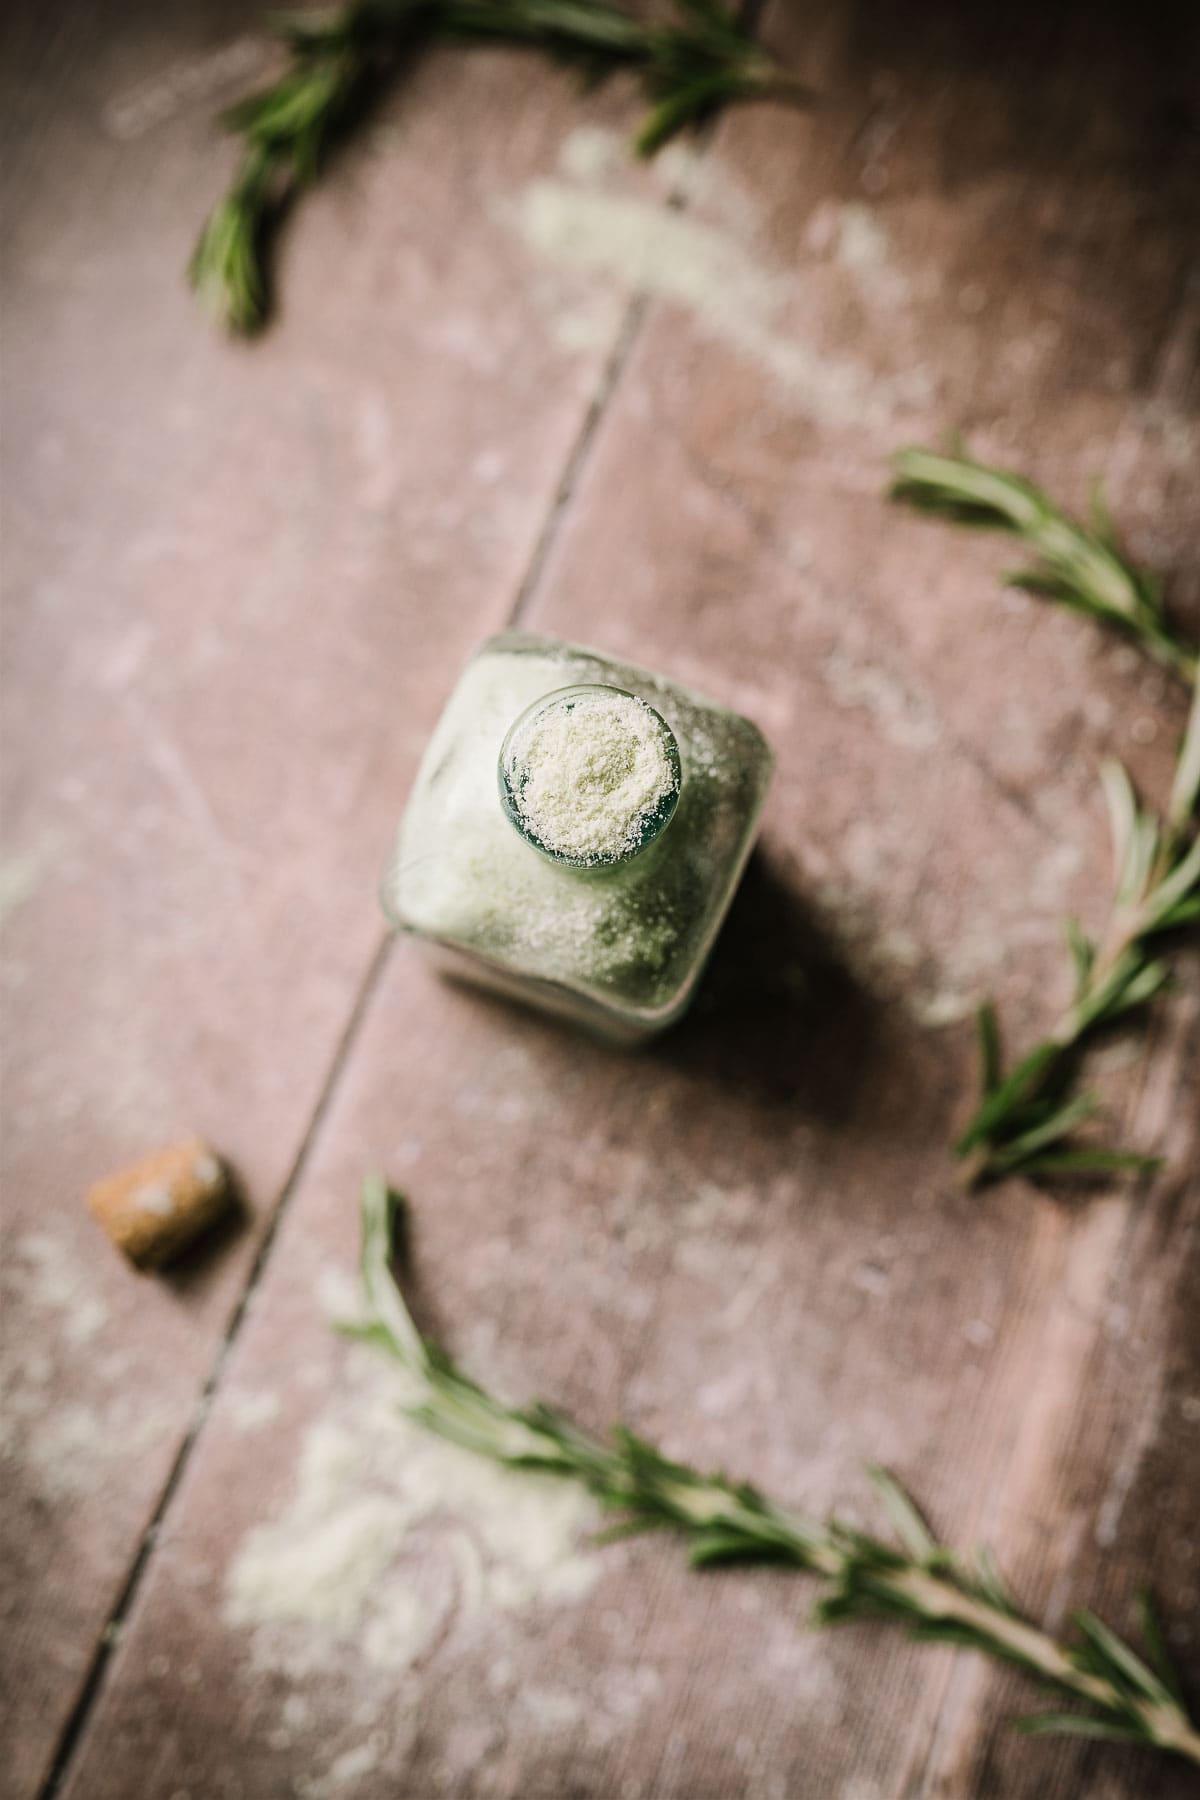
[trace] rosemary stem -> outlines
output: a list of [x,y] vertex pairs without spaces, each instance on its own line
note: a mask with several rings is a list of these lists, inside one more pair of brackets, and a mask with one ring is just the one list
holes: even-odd
[[[1112,1686],[1099,1677],[1078,1668],[1060,1644],[1038,1628],[973,1598],[948,1582],[922,1570],[907,1570],[883,1577],[880,1583],[911,1603],[923,1616],[946,1619],[989,1638],[1013,1658],[1038,1671],[1048,1682],[1071,1691],[1081,1699],[1101,1706],[1112,1703]],[[1161,1746],[1200,1764],[1200,1736],[1174,1708],[1136,1699],[1129,1702],[1145,1724],[1148,1734]]]
[[1117,1737],[1173,1752],[1200,1765],[1200,1736],[1187,1714],[1148,1607],[1143,1615],[1157,1671],[1090,1614],[1075,1615],[1083,1640],[1076,1649],[1059,1643],[1020,1615],[985,1555],[968,1564],[937,1544],[911,1500],[884,1470],[870,1470],[902,1548],[830,1520],[827,1524],[777,1504],[755,1489],[717,1474],[701,1476],[618,1426],[606,1442],[593,1439],[544,1406],[509,1408],[465,1377],[418,1333],[390,1270],[390,1248],[403,1203],[379,1178],[368,1178],[362,1194],[362,1275],[370,1318],[348,1330],[390,1353],[410,1382],[409,1417],[448,1440],[502,1465],[575,1480],[621,1517],[617,1535],[671,1527],[689,1543],[693,1562],[770,1561],[809,1571],[823,1586],[817,1619],[872,1618],[905,1623],[921,1637],[948,1641],[1018,1665],[1037,1680],[1082,1703],[1088,1710],[1031,1721],[1035,1728]]
[[[524,1430],[514,1439],[494,1430],[471,1439],[471,1449],[511,1466],[535,1466],[546,1473],[580,1481],[608,1505],[626,1509],[637,1524],[668,1523],[685,1533],[723,1529],[744,1539],[743,1555],[761,1554],[811,1572],[837,1589],[852,1583],[861,1553],[859,1544],[847,1549],[836,1532],[809,1518],[757,1498],[757,1505],[742,1504],[724,1481],[704,1481],[680,1470],[687,1479],[646,1481],[619,1446],[615,1449],[570,1430],[570,1439]],[[1061,1643],[1016,1614],[974,1596],[958,1584],[918,1564],[877,1569],[872,1577],[879,1595],[903,1616],[961,1629],[979,1650],[1013,1661],[1057,1689],[1106,1712],[1119,1705],[1134,1714],[1146,1741],[1200,1765],[1200,1736],[1178,1706],[1119,1691],[1112,1682],[1079,1666]],[[447,1429],[437,1399],[417,1411],[420,1422],[460,1443],[467,1441],[455,1428]]]
[[972,1598],[950,1583],[919,1568],[883,1577],[882,1583],[899,1597],[907,1599],[922,1616],[954,1621],[994,1640],[1023,1662],[1036,1668],[1049,1682],[1070,1688],[1083,1699],[1104,1704],[1111,1698],[1110,1686],[1101,1679],[1076,1668],[1060,1645],[1038,1628]]
[[[404,56],[435,42],[506,45],[537,50],[558,62],[573,65],[591,82],[621,71],[636,78],[649,107],[633,148],[648,157],[681,131],[697,126],[729,102],[775,98],[797,105],[813,103],[813,94],[766,53],[727,0],[680,0],[648,17],[625,12],[614,0],[349,0],[329,12],[284,16],[275,25],[287,45],[291,63],[277,80],[228,111],[224,122],[249,144],[269,151],[273,187],[291,195],[317,178],[331,148],[363,112],[382,77],[401,68]],[[268,283],[262,263],[269,246],[255,192],[239,182],[210,216],[190,265],[191,279],[217,316],[236,331],[256,331],[266,320]]]
[[1144,926],[1138,915],[1123,909],[1114,909],[1107,929],[1098,949],[1092,971],[1086,984],[1062,1014],[1050,1033],[1050,1040],[1065,1054],[1077,1046],[1097,1022],[1089,1010],[1089,1005],[1102,990],[1124,956],[1142,934]]
[[1095,1021],[1089,1014],[1089,1002],[1101,993],[1121,962],[1153,928],[1150,900],[1177,862],[1189,836],[1200,782],[1200,679],[1193,688],[1192,701],[1162,832],[1153,858],[1144,875],[1140,892],[1131,901],[1116,901],[1084,987],[1060,1019],[1050,1036],[1065,1049],[1077,1043]]
[[[979,1640],[1053,1685],[1095,1706],[1110,1708],[1115,1698],[1112,1684],[1076,1665],[1067,1651],[1050,1635],[1022,1619],[972,1596],[954,1583],[923,1568],[908,1566],[876,1575],[877,1586],[910,1613],[921,1618],[961,1626]],[[727,1489],[717,1484],[699,1484],[659,1490],[659,1498],[671,1507],[681,1528],[722,1526],[759,1540],[767,1552],[790,1548],[795,1564],[837,1585],[853,1573],[854,1554],[817,1523],[783,1509],[770,1508],[768,1517],[732,1501]],[[1200,1765],[1200,1736],[1176,1707],[1128,1696],[1125,1703],[1134,1709],[1151,1741]],[[610,1500],[621,1494],[632,1508],[644,1498],[620,1456],[591,1443],[597,1460],[586,1482]],[[580,1474],[566,1458],[555,1462],[555,1472],[568,1477]]]
[[1117,882],[1107,924],[1097,943],[1087,938],[1076,920],[1067,920],[1067,936],[1074,965],[1073,995],[1046,1037],[1007,1068],[991,1003],[979,1009],[984,1092],[955,1147],[967,1187],[1011,1174],[1086,1174],[1153,1167],[1157,1159],[1106,1147],[1076,1133],[1099,1110],[1096,1097],[1076,1087],[1081,1053],[1096,1033],[1146,1004],[1167,987],[1171,969],[1159,949],[1164,937],[1200,919],[1200,845],[1194,830],[1200,793],[1200,650],[1175,633],[1165,611],[1160,582],[1124,559],[1099,491],[1093,493],[1090,526],[1072,520],[1028,479],[969,459],[911,447],[895,454],[893,495],[925,511],[1016,537],[1034,554],[1030,565],[1008,574],[1008,582],[1064,606],[1133,641],[1192,687],[1191,711],[1165,811],[1155,813],[1140,802],[1123,768],[1113,763],[1101,770],[1112,829]]

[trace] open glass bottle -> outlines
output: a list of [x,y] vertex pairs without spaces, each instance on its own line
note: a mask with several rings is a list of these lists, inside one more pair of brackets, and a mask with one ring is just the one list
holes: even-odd
[[[446,971],[570,1019],[620,1041],[635,1042],[673,1022],[689,1002],[751,849],[772,768],[772,754],[756,727],[746,719],[644,670],[551,638],[512,632],[488,640],[468,663],[428,744],[383,883],[382,904],[394,926],[425,938]],[[645,754],[660,753],[674,778],[659,780],[621,845],[546,841],[529,806],[522,806],[521,745],[547,709],[587,708],[589,695],[614,693],[644,704],[638,709]]]

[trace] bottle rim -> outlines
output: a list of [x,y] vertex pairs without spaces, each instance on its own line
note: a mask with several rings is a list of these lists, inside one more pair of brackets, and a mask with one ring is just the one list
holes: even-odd
[[[508,820],[524,841],[550,862],[579,871],[595,871],[619,868],[632,862],[662,837],[676,812],[682,788],[682,765],[676,737],[661,713],[644,698],[612,684],[576,683],[548,692],[527,706],[510,725],[500,749],[497,766],[500,799]],[[520,762],[513,745],[539,714],[593,695],[618,696],[637,701],[652,716],[673,774],[672,785],[655,808],[639,818],[637,838],[629,846],[616,853],[571,854],[546,844],[531,825],[520,804]]]

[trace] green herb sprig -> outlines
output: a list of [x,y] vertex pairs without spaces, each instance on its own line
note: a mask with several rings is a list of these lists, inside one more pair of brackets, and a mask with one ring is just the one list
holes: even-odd
[[1021,1173],[1032,1178],[1152,1169],[1157,1159],[1080,1140],[1075,1132],[1101,1109],[1097,1095],[1077,1086],[1084,1051],[1096,1036],[1160,994],[1171,978],[1161,945],[1165,936],[1200,920],[1200,840],[1195,830],[1200,799],[1200,692],[1197,651],[1175,632],[1165,614],[1159,582],[1123,559],[1099,496],[1093,499],[1094,529],[1088,531],[1063,515],[1028,481],[965,458],[909,448],[896,455],[893,496],[938,516],[1013,533],[1035,553],[1035,563],[1008,576],[1009,582],[1050,599],[1130,638],[1195,689],[1167,809],[1160,818],[1140,803],[1124,770],[1112,761],[1101,770],[1111,829],[1117,883],[1108,921],[1098,940],[1088,939],[1074,918],[1065,924],[1073,971],[1073,997],[1048,1035],[1012,1067],[1004,1067],[995,1009],[989,1001],[978,1013],[983,1087],[977,1111],[954,1148],[970,1184]]
[[1098,489],[1093,491],[1091,529],[1072,521],[1028,480],[962,456],[946,455],[910,447],[895,454],[892,496],[925,512],[968,526],[1002,531],[1017,537],[1036,557],[1032,565],[1009,572],[1006,583],[1054,601],[1136,641],[1159,662],[1190,682],[1196,681],[1199,652],[1177,636],[1166,617],[1158,578],[1132,567],[1122,556],[1111,520]]
[[203,228],[189,268],[193,286],[219,321],[235,332],[252,333],[264,324],[268,311],[267,246],[273,224],[286,204],[316,179],[332,146],[362,115],[381,82],[413,54],[434,41],[504,44],[535,49],[578,70],[591,85],[623,70],[637,77],[650,106],[633,145],[639,155],[650,156],[678,133],[735,100],[774,98],[809,104],[812,93],[756,45],[724,0],[676,0],[672,23],[643,23],[606,0],[351,0],[335,11],[284,16],[273,25],[288,47],[290,64],[281,78],[223,114],[223,124],[245,142],[245,157],[234,182]]
[[342,1328],[390,1355],[404,1372],[408,1415],[438,1435],[502,1465],[576,1479],[619,1519],[609,1538],[666,1528],[684,1535],[692,1564],[702,1567],[734,1562],[770,1562],[809,1572],[824,1584],[815,1612],[816,1624],[867,1618],[903,1624],[920,1641],[948,1642],[1018,1666],[1060,1702],[1073,1702],[1080,1710],[1055,1709],[1020,1721],[1027,1732],[1071,1734],[1149,1746],[1200,1763],[1200,1732],[1190,1718],[1148,1598],[1140,1604],[1146,1659],[1087,1611],[1074,1614],[1078,1642],[1061,1644],[1023,1618],[986,1552],[965,1560],[935,1540],[915,1506],[892,1476],[878,1467],[867,1471],[890,1517],[896,1541],[887,1542],[838,1520],[819,1521],[769,1499],[752,1486],[675,1463],[622,1426],[605,1441],[592,1439],[548,1406],[508,1407],[461,1373],[444,1353],[421,1337],[392,1278],[390,1260],[404,1202],[378,1178],[368,1178],[362,1192],[362,1277],[368,1312],[365,1320]]

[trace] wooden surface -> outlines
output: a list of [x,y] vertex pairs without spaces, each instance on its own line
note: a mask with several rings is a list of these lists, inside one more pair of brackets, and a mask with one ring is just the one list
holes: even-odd
[[[280,322],[253,348],[220,342],[193,309],[178,272],[227,162],[209,114],[269,64],[241,8],[201,0],[13,14],[5,66],[4,725],[4,1792],[88,1800],[423,1800],[439,1794],[609,1800],[1184,1796],[1186,1773],[1132,1752],[1014,1738],[1005,1722],[1030,1699],[1015,1678],[870,1628],[807,1634],[805,1582],[769,1573],[690,1575],[667,1540],[587,1551],[587,1512],[531,1483],[493,1481],[390,1421],[386,1378],[328,1328],[352,1269],[360,1174],[379,1166],[411,1194],[421,1316],[474,1373],[514,1395],[552,1398],[598,1429],[617,1415],[689,1460],[720,1464],[815,1508],[863,1506],[862,1461],[895,1465],[952,1541],[988,1540],[1031,1609],[1057,1626],[1080,1603],[1125,1629],[1141,1579],[1161,1590],[1178,1659],[1200,1685],[1200,1181],[1200,974],[1193,959],[1150,1027],[1107,1052],[1123,1132],[1169,1157],[1163,1179],[1068,1201],[1020,1186],[964,1197],[944,1148],[972,1093],[969,1004],[990,989],[1018,1039],[1055,1011],[1062,912],[1096,919],[1108,873],[1094,765],[1113,751],[1163,793],[1180,699],[1131,654],[997,585],[1003,549],[887,509],[886,452],[957,428],[1078,505],[1098,473],[1133,549],[1166,570],[1183,614],[1200,619],[1196,36],[1185,9],[1020,8],[971,25],[956,5],[776,7],[766,33],[829,98],[815,118],[761,109],[727,117],[705,150],[634,171],[619,150],[635,109],[619,87],[588,101],[537,62],[495,54],[429,57],[297,215],[283,246]],[[372,890],[425,735],[473,643],[512,618],[658,666],[749,711],[780,753],[763,841],[692,1018],[642,1057],[620,1056],[431,979],[412,944],[386,945]],[[192,1128],[230,1155],[247,1196],[241,1226],[168,1281],[134,1277],[102,1241],[80,1202],[93,1178]]]

